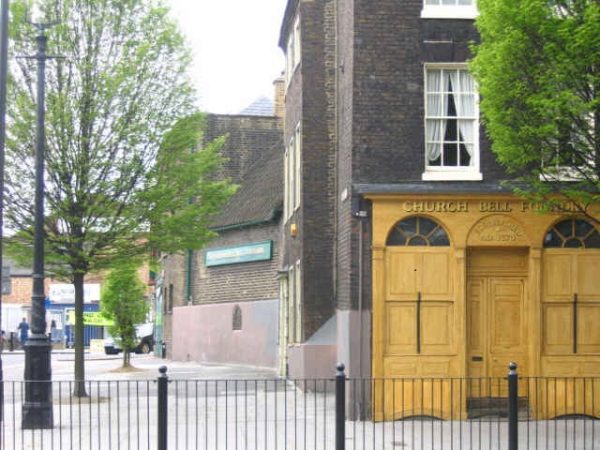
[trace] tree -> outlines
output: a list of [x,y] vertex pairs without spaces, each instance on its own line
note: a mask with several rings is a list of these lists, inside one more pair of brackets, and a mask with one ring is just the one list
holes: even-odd
[[[186,72],[190,59],[183,37],[167,15],[168,11],[159,0],[41,0],[41,7],[47,21],[58,19],[61,23],[48,31],[48,53],[65,57],[47,64],[45,234],[46,267],[53,276],[71,281],[75,287],[75,395],[86,395],[83,350],[83,283],[86,274],[111,268],[115,261],[150,253],[150,249],[173,252],[201,247],[212,235],[204,226],[234,190],[227,181],[214,180],[213,173],[221,163],[219,151],[222,139],[207,145],[199,152],[189,152],[197,147],[201,137],[202,115],[192,114],[194,97]],[[33,157],[35,121],[35,72],[32,60],[19,58],[12,67],[9,87],[5,209],[7,226],[16,232],[7,251],[22,261],[31,254],[33,229]],[[27,22],[28,0],[15,0],[12,5],[12,55],[29,55],[35,53],[31,27]]]
[[480,15],[475,22],[481,37],[481,43],[473,47],[475,54],[471,67],[481,92],[481,111],[497,158],[520,183],[513,184],[517,192],[541,203],[546,210],[570,211],[583,214],[598,224],[600,219],[589,207],[600,200],[600,98],[600,3],[596,0],[478,0]]
[[148,309],[148,303],[144,297],[147,288],[139,276],[139,269],[141,265],[139,261],[130,259],[116,264],[104,281],[101,292],[101,311],[105,317],[112,320],[113,325],[109,327],[109,332],[119,343],[123,351],[123,367],[130,367],[130,354],[137,344],[136,325],[145,322]]

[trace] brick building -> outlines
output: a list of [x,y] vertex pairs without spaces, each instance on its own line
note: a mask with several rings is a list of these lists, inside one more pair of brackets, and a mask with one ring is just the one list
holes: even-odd
[[[288,0],[279,43],[286,56],[284,147],[285,186],[282,237],[282,292],[282,327],[287,329],[287,345],[283,352],[291,377],[331,376],[336,361],[345,362],[350,377],[454,377],[505,376],[508,361],[517,360],[523,375],[592,376],[600,369],[600,331],[594,325],[600,318],[600,237],[594,225],[571,214],[538,214],[539,206],[516,197],[500,183],[508,176],[495,160],[479,120],[477,87],[467,69],[470,42],[478,39],[473,20],[477,13],[474,0],[442,2],[437,0],[377,1],[331,0]],[[400,417],[420,413],[405,408],[402,398],[416,393],[398,392],[396,402],[373,401],[373,414]],[[463,404],[443,399],[437,416],[452,416],[447,406]],[[582,405],[576,405],[577,413],[590,413]]]
[[[219,235],[202,250],[164,257],[162,262],[163,272],[160,280],[159,309],[163,314],[159,319],[168,356],[178,360],[189,360],[246,364],[275,368],[279,360],[277,351],[279,312],[280,222],[282,205],[283,161],[281,138],[282,119],[274,114],[282,111],[281,97],[276,103],[260,101],[238,115],[207,115],[204,137],[207,141],[227,134],[223,154],[227,159],[221,175],[229,178],[240,187],[213,223],[212,227]],[[275,81],[276,92],[281,92],[281,81]]]
[[[1,328],[7,332],[15,331],[18,324],[23,317],[28,317],[31,303],[32,287],[32,269],[17,266],[12,260],[5,258],[3,261],[3,270],[8,269],[9,276],[7,277],[5,272],[2,277],[8,278],[8,283],[3,283],[2,298],[2,319]],[[45,282],[46,290],[48,285],[48,279]]]
[[[10,290],[3,290],[2,301],[2,328],[7,332],[15,331],[16,327],[23,317],[30,319],[33,283],[31,267],[23,267],[18,265],[10,259],[4,258],[3,267],[8,268],[10,283]],[[44,281],[44,289],[46,297],[46,318],[48,330],[50,326],[50,321],[54,320],[59,331],[55,338],[62,340],[66,332],[68,339],[72,338],[71,331],[67,322],[67,311],[74,309],[74,290],[72,286],[64,281],[47,276]],[[90,274],[85,277],[84,291],[86,311],[99,311],[100,289],[105,274],[99,274]],[[104,330],[86,326],[84,341],[86,346],[89,345],[89,339],[102,337]],[[139,269],[140,277],[147,285],[148,281],[148,269],[146,265]]]

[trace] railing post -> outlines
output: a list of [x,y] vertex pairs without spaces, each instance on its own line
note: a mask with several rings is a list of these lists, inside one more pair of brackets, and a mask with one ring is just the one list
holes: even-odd
[[508,384],[508,447],[509,450],[518,450],[518,381],[517,364],[513,362],[509,363]]
[[158,379],[158,450],[167,450],[167,425],[168,413],[167,415],[168,407],[168,376],[166,375],[167,369],[166,365],[159,368],[160,375]]
[[335,450],[345,450],[345,405],[346,401],[345,396],[345,390],[346,376],[344,371],[345,367],[343,363],[339,363],[337,366],[336,379],[336,409],[335,413],[336,427],[336,432],[335,436],[336,444]]

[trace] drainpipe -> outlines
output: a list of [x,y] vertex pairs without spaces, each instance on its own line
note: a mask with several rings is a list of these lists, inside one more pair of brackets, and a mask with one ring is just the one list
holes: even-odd
[[186,281],[186,297],[187,303],[189,306],[192,302],[192,272],[193,254],[193,250],[189,249],[187,252],[187,258]]
[[[367,211],[361,209],[362,203],[359,199],[358,204],[358,208],[353,215],[358,219],[359,223],[358,250],[358,311],[359,328],[358,330],[359,336],[359,344],[358,353],[359,367],[358,376],[361,380],[363,376],[363,343],[364,333],[363,328],[364,324],[363,317],[364,313],[363,296],[363,247],[364,241],[363,237],[364,229],[364,220],[366,220],[368,216]],[[364,406],[358,398],[364,398],[362,391],[360,396],[354,398],[355,410],[355,415],[359,420],[363,420],[363,414],[365,410]]]

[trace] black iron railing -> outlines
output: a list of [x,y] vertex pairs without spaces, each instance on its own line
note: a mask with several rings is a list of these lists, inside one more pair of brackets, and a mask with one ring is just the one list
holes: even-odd
[[86,381],[87,398],[74,397],[75,383],[59,381],[52,382],[54,428],[46,430],[22,429],[22,408],[26,387],[24,382],[4,381],[4,419],[0,424],[0,449],[157,449],[241,449],[245,450],[294,449],[376,450],[387,449],[600,449],[600,413],[600,378],[519,378],[513,366],[509,376],[494,378],[429,378],[347,379],[341,365],[332,379],[288,380],[170,380],[164,367],[157,379],[134,381]]

